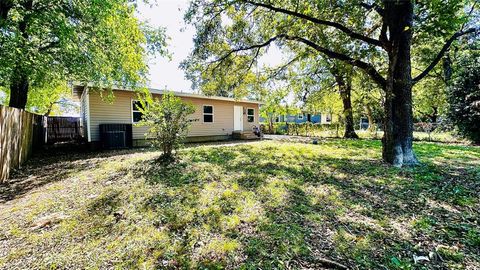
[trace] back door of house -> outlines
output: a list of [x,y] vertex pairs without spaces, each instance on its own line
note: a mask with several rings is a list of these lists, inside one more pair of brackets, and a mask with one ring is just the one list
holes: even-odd
[[239,131],[243,130],[243,107],[241,106],[234,106],[234,129],[235,131]]

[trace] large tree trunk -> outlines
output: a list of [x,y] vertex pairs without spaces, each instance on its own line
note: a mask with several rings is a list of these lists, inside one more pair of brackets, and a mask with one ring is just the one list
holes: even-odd
[[347,73],[343,73],[337,69],[333,68],[331,71],[335,78],[343,104],[343,116],[344,120],[345,128],[344,138],[352,138],[357,139],[359,138],[355,131],[353,116],[353,112],[351,98],[351,91],[352,87],[351,78],[351,74]]
[[11,0],[0,0],[0,27],[2,27],[5,25],[8,18],[9,11],[10,11],[13,6],[13,1]]
[[[24,59],[28,59],[28,57],[20,57],[17,61],[16,65],[11,75],[10,88],[10,97],[9,106],[21,109],[25,109],[27,101],[29,86],[29,78],[27,70],[22,63]],[[27,50],[25,49],[29,36],[27,30],[27,23],[29,20],[29,16],[28,14],[24,16],[23,20],[19,22],[19,30],[22,37],[21,41],[23,52],[19,52],[24,54]],[[33,4],[33,0],[30,0],[23,3],[24,10],[32,10]]]
[[359,138],[355,131],[353,115],[353,112],[351,98],[351,88],[352,90],[351,78],[347,78],[347,83],[343,89],[340,89],[340,94],[342,99],[343,105],[343,113],[345,121],[345,132],[344,137],[347,138],[353,138],[357,139]]
[[389,50],[389,65],[386,89],[384,136],[382,140],[383,144],[383,160],[398,167],[416,165],[418,162],[413,150],[413,127],[412,94],[411,59],[411,51],[413,16],[413,6],[412,1],[407,1],[403,0],[397,1],[384,0],[385,10],[385,20],[389,28],[391,47]]
[[28,75],[20,68],[16,68],[12,75],[10,85],[10,97],[9,106],[21,109],[25,109],[27,100],[29,85]]

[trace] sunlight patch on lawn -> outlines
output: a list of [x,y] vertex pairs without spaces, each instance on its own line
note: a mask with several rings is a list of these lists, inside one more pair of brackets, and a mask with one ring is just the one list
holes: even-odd
[[[317,145],[294,143],[265,142],[221,147],[197,147],[180,150],[181,160],[167,166],[155,162],[160,152],[123,153],[117,156],[88,158],[71,163],[84,166],[87,161],[96,163],[82,169],[69,167],[65,177],[28,194],[0,210],[0,226],[8,229],[0,235],[12,253],[0,260],[0,267],[25,268],[104,268],[136,269],[141,268],[179,268],[230,269],[242,267],[246,269],[301,268],[302,263],[314,261],[317,257],[330,258],[359,269],[375,269],[383,267],[398,269],[397,260],[404,266],[413,264],[412,256],[435,251],[436,246],[456,247],[455,243],[464,242],[457,250],[447,248],[441,251],[446,260],[433,262],[426,268],[446,268],[450,266],[475,266],[480,259],[475,253],[480,237],[480,232],[471,220],[478,220],[478,213],[471,210],[479,207],[477,178],[480,155],[478,148],[415,143],[422,166],[409,169],[391,168],[380,161],[380,141],[326,140]],[[35,231],[30,228],[34,220],[55,212],[66,214],[66,219]]]

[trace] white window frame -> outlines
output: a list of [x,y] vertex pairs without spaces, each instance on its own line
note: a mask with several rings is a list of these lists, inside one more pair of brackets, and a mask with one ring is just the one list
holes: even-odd
[[[133,107],[134,107],[133,104],[135,102],[140,102],[140,101],[135,99],[131,99],[130,106],[131,111],[130,116],[131,114],[131,120],[132,124],[135,124],[140,122],[138,121],[139,122],[134,122],[134,120],[133,113],[136,112],[141,112],[138,110],[134,110]],[[148,104],[147,102],[147,106],[148,108]]]
[[332,114],[326,114],[325,118],[325,122],[327,123],[331,123],[332,121]]
[[[213,124],[215,122],[214,115],[215,110],[213,105],[207,104],[203,104],[202,107],[202,123],[207,124]],[[204,112],[204,108],[205,106],[209,106],[212,107],[212,113],[206,113]],[[205,118],[203,117],[206,115],[212,115],[212,122],[205,122]]]
[[[247,113],[246,111],[247,118],[247,122],[250,123],[254,123],[255,121],[255,115],[256,111],[255,113],[255,108],[250,108],[252,107],[248,108],[247,106]],[[249,109],[252,109],[253,111],[253,115],[249,115],[248,112]],[[248,121],[249,116],[252,116],[253,117],[253,121],[251,122]]]
[[296,117],[300,120],[303,120],[304,119],[304,115],[302,114],[300,114]]

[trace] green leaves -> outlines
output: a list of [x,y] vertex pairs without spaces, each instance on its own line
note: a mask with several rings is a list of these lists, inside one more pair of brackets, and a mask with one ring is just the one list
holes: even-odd
[[142,120],[138,125],[149,127],[146,137],[148,139],[153,139],[153,146],[160,148],[163,152],[162,156],[165,160],[169,161],[173,159],[173,151],[178,149],[185,138],[187,134],[190,123],[192,120],[187,118],[195,112],[193,105],[183,102],[181,98],[177,97],[171,92],[164,93],[160,99],[152,97],[152,96],[146,89],[144,92],[139,94],[141,104],[141,108],[138,108],[143,115]]
[[[24,70],[29,81],[32,91],[42,91],[54,87],[49,83],[72,81],[90,83],[97,86],[108,87],[115,85],[132,88],[145,83],[147,71],[146,58],[148,54],[155,54],[166,55],[164,29],[157,29],[141,23],[135,16],[132,1],[124,0],[106,0],[102,1],[90,0],[37,0],[28,5],[29,1],[14,1],[15,5],[9,10],[0,32],[0,40],[2,49],[0,53],[0,80],[5,88],[11,84],[14,68]],[[30,104],[35,107],[43,104]]]
[[449,117],[457,126],[461,134],[476,143],[480,143],[480,86],[480,56],[478,48],[480,47],[480,43],[476,43],[471,46],[471,50],[459,57],[459,62],[456,68],[452,85],[448,89],[449,111]]

